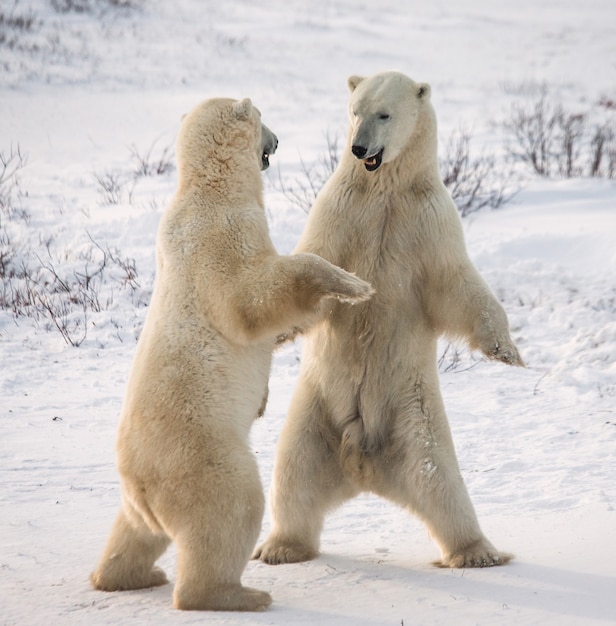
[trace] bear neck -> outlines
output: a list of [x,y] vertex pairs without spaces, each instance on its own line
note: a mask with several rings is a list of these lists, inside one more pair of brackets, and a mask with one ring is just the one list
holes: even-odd
[[179,170],[178,192],[184,193],[196,192],[200,194],[217,195],[223,200],[231,197],[237,202],[242,201],[247,202],[256,200],[258,204],[263,205],[263,184],[260,170],[254,158],[246,158],[252,155],[234,155],[227,158],[223,155],[204,155],[197,163],[185,164]]

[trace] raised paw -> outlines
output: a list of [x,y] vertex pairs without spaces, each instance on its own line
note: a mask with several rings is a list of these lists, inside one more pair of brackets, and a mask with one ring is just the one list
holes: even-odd
[[282,542],[274,540],[267,540],[253,552],[252,559],[259,559],[265,563],[272,565],[301,562],[311,560],[318,556],[318,551],[301,545],[301,544],[290,542]]
[[487,357],[492,360],[497,360],[509,365],[522,367],[526,367],[514,343],[509,339],[503,340],[494,340],[484,347],[482,345],[482,350]]
[[374,295],[375,291],[371,285],[353,274],[347,272],[343,272],[343,276],[336,288],[332,290],[331,296],[335,297],[338,301],[352,304],[356,304],[368,300]]

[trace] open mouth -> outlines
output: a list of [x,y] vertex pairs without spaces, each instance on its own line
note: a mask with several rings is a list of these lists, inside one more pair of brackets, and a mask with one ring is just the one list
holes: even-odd
[[372,172],[379,168],[382,162],[382,158],[384,149],[383,147],[378,153],[367,158],[364,158],[363,161],[366,170]]
[[270,154],[268,152],[264,151],[262,154],[261,159],[261,169],[262,171],[267,170],[270,164],[269,161]]

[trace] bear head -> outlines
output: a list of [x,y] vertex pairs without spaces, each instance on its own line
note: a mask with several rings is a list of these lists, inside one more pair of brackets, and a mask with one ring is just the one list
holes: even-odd
[[426,83],[417,83],[400,72],[387,71],[369,77],[351,76],[347,82],[350,91],[349,114],[351,125],[350,147],[353,155],[362,161],[366,169],[371,172],[376,170],[383,164],[396,160],[411,141],[412,137],[430,133],[436,134],[434,115],[430,102],[430,86]]
[[234,117],[238,120],[257,120],[259,124],[260,141],[257,145],[257,155],[260,160],[261,170],[266,170],[269,166],[269,156],[275,153],[278,145],[278,140],[276,136],[266,125],[261,122],[261,114],[259,110],[253,106],[250,98],[246,98],[235,102],[232,107]]
[[180,176],[185,179],[195,176],[203,177],[209,174],[218,177],[231,168],[245,173],[268,169],[270,155],[275,153],[278,143],[276,135],[262,123],[260,111],[254,106],[249,98],[238,100],[222,98],[204,100],[183,118],[178,135],[176,154]]

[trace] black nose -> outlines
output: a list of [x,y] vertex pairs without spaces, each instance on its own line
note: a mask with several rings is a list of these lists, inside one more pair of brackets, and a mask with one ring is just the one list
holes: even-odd
[[353,145],[352,148],[352,152],[354,156],[361,159],[365,156],[367,152],[367,148],[357,145]]

